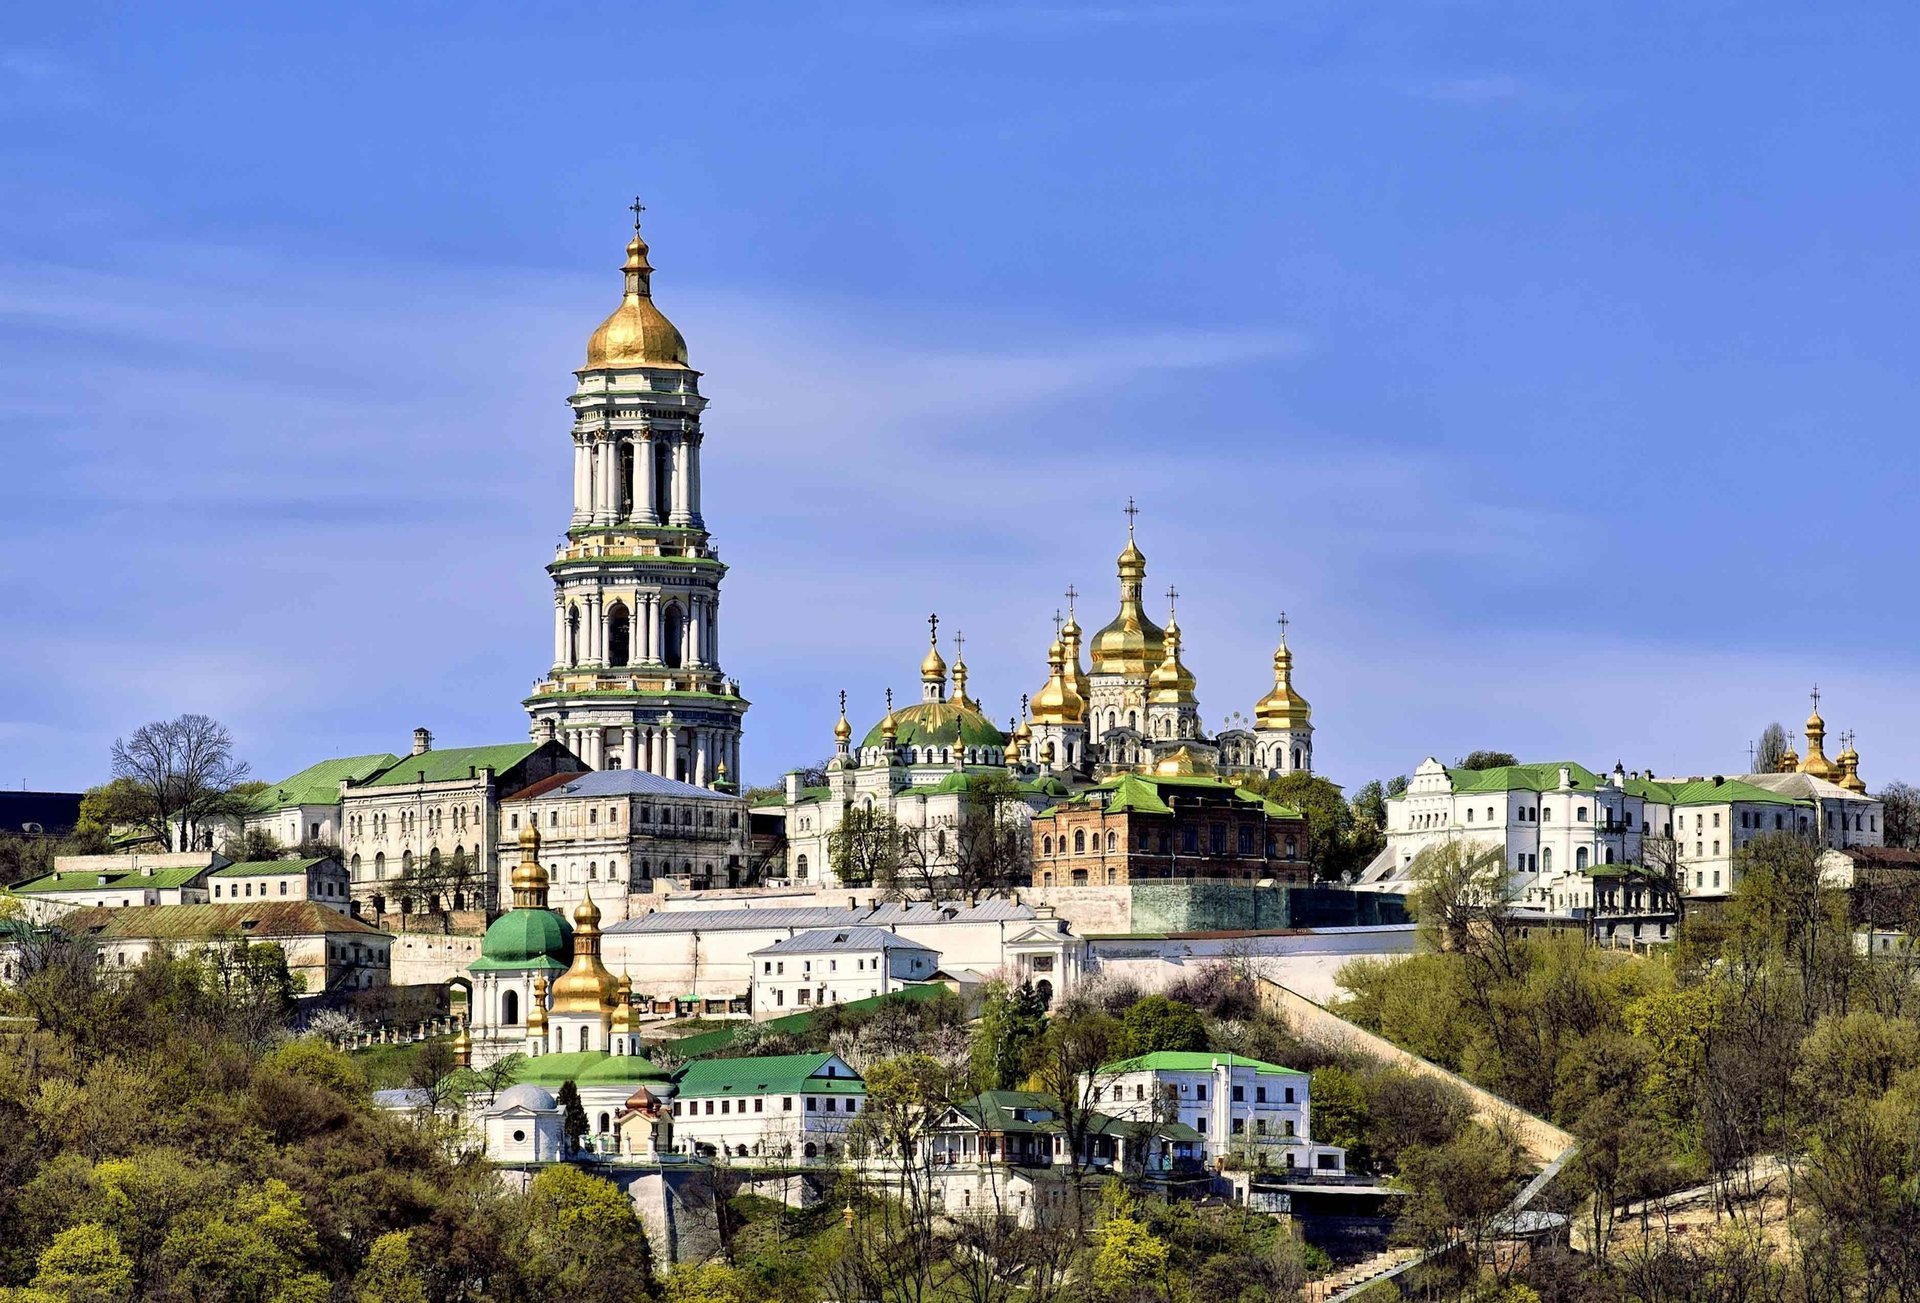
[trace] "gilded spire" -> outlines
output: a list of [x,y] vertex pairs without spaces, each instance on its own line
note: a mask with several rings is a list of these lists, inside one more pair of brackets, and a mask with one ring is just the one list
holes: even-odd
[[604,966],[600,956],[600,922],[603,914],[593,900],[589,889],[574,913],[574,950],[571,967],[554,982],[552,1012],[558,1014],[612,1013],[618,992],[618,982]]
[[1033,719],[1036,723],[1059,725],[1084,723],[1085,702],[1076,692],[1066,670],[1067,653],[1064,642],[1057,637],[1049,647],[1049,678],[1041,690],[1032,700]]
[[548,985],[544,974],[536,974],[534,981],[526,1019],[526,1025],[529,1039],[543,1039],[547,1025],[547,1015],[546,1000]]
[[953,638],[955,657],[951,669],[953,684],[952,699],[955,705],[964,708],[977,709],[977,704],[968,697],[966,687],[969,672],[963,658],[964,634],[956,629]]
[[1163,631],[1146,616],[1142,602],[1147,560],[1134,540],[1134,518],[1139,512],[1132,499],[1128,500],[1128,542],[1116,561],[1120,587],[1120,611],[1091,641],[1092,672],[1144,679],[1164,656]]
[[1255,706],[1256,727],[1264,729],[1287,730],[1304,727],[1310,719],[1311,711],[1308,702],[1294,690],[1291,682],[1292,654],[1286,640],[1288,618],[1283,611],[1278,619],[1281,630],[1281,639],[1273,657],[1274,686]]
[[1806,723],[1805,734],[1807,742],[1807,753],[1798,766],[1800,772],[1819,778],[1831,781],[1841,775],[1838,767],[1823,754],[1825,723],[1818,710],[1820,695],[1817,685],[1810,694],[1813,707]]
[[1168,591],[1170,616],[1164,635],[1165,654],[1163,660],[1150,677],[1149,701],[1158,705],[1197,705],[1194,694],[1196,679],[1180,659],[1181,636],[1174,607],[1178,591],[1170,587]]
[[1003,762],[1007,768],[1015,768],[1020,762],[1020,742],[1018,734],[1019,720],[1010,717],[1007,733],[1007,741],[1003,750]]
[[1838,785],[1852,792],[1864,794],[1868,791],[1867,786],[1858,773],[1860,759],[1854,744],[1854,735],[1850,732],[1842,736],[1844,750],[1835,758],[1843,774],[1837,779]]
[[920,669],[923,686],[923,701],[941,701],[945,699],[947,666],[937,647],[939,618],[936,613],[928,617],[930,636],[929,651],[923,660]]
[[624,291],[622,304],[596,329],[589,339],[585,369],[630,366],[686,368],[687,354],[684,338],[652,302],[649,248],[639,231],[639,213],[645,210],[636,198],[634,232],[622,267]]
[[514,909],[546,909],[548,904],[549,878],[537,859],[541,840],[532,812],[528,813],[526,825],[521,829],[519,836],[521,859],[510,878]]
[[846,714],[846,692],[842,689],[839,694],[840,714],[833,731],[838,752],[843,753],[847,751],[853,731],[852,726]]

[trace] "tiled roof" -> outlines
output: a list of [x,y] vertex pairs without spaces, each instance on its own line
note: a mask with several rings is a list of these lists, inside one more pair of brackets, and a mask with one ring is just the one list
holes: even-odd
[[263,790],[255,798],[251,808],[256,812],[263,813],[304,805],[334,805],[340,801],[339,784],[343,779],[360,784],[398,761],[398,757],[387,752],[369,755],[323,760]]
[[1244,1056],[1207,1052],[1161,1051],[1106,1065],[1099,1070],[1104,1074],[1138,1071],[1210,1071],[1222,1064],[1237,1067],[1252,1067],[1259,1075],[1284,1075],[1304,1077],[1309,1074]]
[[612,769],[555,775],[514,794],[515,800],[637,796],[683,799],[699,799],[729,802],[739,798],[708,788],[679,781],[638,769]]
[[60,926],[69,932],[107,939],[203,940],[238,935],[254,938],[298,937],[325,934],[351,934],[378,937],[387,935],[363,922],[312,901],[275,901],[231,904],[166,905],[131,908],[93,908],[79,911],[61,920]]
[[827,1053],[701,1060],[685,1065],[675,1077],[679,1098],[804,1093],[863,1093],[864,1085],[851,1068],[836,1064],[844,1074],[831,1078],[815,1076],[837,1057]]
[[909,941],[886,929],[867,926],[856,926],[844,929],[820,929],[804,932],[753,951],[753,955],[776,954],[801,954],[906,949],[932,952],[921,944]]
[[237,862],[214,871],[210,876],[218,878],[244,877],[289,874],[304,874],[316,866],[326,862],[331,857],[316,857],[304,859],[280,859]]
[[437,749],[400,758],[391,767],[362,785],[372,787],[388,787],[424,782],[430,783],[467,779],[470,770],[491,769],[497,777],[538,751],[540,745],[529,742],[483,746]]

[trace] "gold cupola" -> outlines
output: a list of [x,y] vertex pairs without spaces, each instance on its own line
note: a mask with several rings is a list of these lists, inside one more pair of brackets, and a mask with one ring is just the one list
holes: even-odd
[[546,999],[548,988],[548,981],[543,973],[535,976],[532,988],[532,993],[526,1017],[526,1026],[529,1040],[544,1039],[547,1027],[547,1010]]
[[682,335],[651,300],[649,247],[641,236],[637,211],[633,237],[628,245],[622,270],[625,283],[622,304],[589,336],[585,369],[624,367],[687,368],[687,348]]
[[1807,744],[1807,753],[1798,766],[1799,772],[1818,778],[1832,781],[1840,775],[1838,767],[1824,755],[1823,747],[1825,731],[1825,723],[1818,710],[1819,692],[1817,688],[1812,692],[1813,708],[1806,722],[1805,733]]
[[846,694],[843,689],[840,693],[840,714],[833,731],[837,751],[844,753],[847,749],[854,730],[846,714]]
[[929,649],[920,666],[920,671],[923,688],[923,701],[935,702],[945,700],[947,665],[937,648],[937,633],[939,618],[936,614],[929,616],[930,642]]
[[589,1014],[612,1013],[618,996],[618,981],[604,966],[600,957],[600,909],[593,901],[589,890],[574,913],[573,961],[569,969],[556,980],[553,986],[552,1014]]
[[616,1002],[613,1012],[612,1029],[615,1033],[632,1031],[632,983],[630,977],[623,973],[618,981],[616,991]]
[[529,810],[526,824],[519,833],[520,861],[512,873],[510,880],[514,909],[547,909],[549,880],[538,859],[541,838],[534,821],[534,814]]
[[880,730],[883,746],[891,752],[895,747],[898,735],[898,725],[893,706],[893,695],[890,686],[886,691],[886,713],[880,725]]
[[1776,768],[1777,773],[1792,773],[1798,771],[1800,758],[1798,753],[1789,739],[1785,744]]
[[1291,685],[1292,655],[1284,634],[1273,656],[1274,687],[1255,704],[1256,726],[1261,729],[1288,730],[1304,727],[1312,717],[1309,704]]
[[1849,791],[1859,794],[1865,794],[1868,789],[1858,772],[1860,758],[1854,745],[1853,735],[1849,733],[1843,739],[1844,747],[1835,760],[1841,771],[1841,776],[1836,780],[1839,786]]
[[951,700],[956,707],[978,711],[978,704],[969,697],[966,690],[969,671],[963,658],[962,650],[965,640],[963,634],[958,631],[954,634],[955,656],[951,669],[953,688]]
[[1180,659],[1181,636],[1176,619],[1171,615],[1164,636],[1164,658],[1150,676],[1148,701],[1157,705],[1195,705],[1195,677]]
[[1065,654],[1065,670],[1069,684],[1082,703],[1090,702],[1092,694],[1087,676],[1082,667],[1080,654],[1083,632],[1077,621],[1075,606],[1078,592],[1070,585],[1066,593],[1068,600],[1067,618],[1059,631]]
[[1164,632],[1147,617],[1142,602],[1147,561],[1134,540],[1132,517],[1135,511],[1130,498],[1128,541],[1117,562],[1121,596],[1119,613],[1091,640],[1092,673],[1144,678],[1160,663],[1164,655]]
[[1018,735],[1019,721],[1010,717],[1007,739],[1002,756],[1004,765],[1010,769],[1020,765],[1020,743]]
[[1032,718],[1035,723],[1046,725],[1072,725],[1084,722],[1085,702],[1076,692],[1066,672],[1066,654],[1064,642],[1057,637],[1049,646],[1049,679],[1032,701]]

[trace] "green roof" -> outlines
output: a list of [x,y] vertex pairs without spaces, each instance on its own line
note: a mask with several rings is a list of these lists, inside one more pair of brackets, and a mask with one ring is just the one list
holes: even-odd
[[[937,1000],[950,993],[942,983],[911,984],[891,993],[767,1019],[757,1024],[772,1031],[803,1034],[818,1015],[826,1009],[854,1012],[867,1012],[887,1001],[908,1001],[916,1003]],[[731,1044],[741,1024],[731,1024],[711,1031],[662,1041],[659,1046],[687,1059],[693,1059],[719,1052]],[[689,996],[684,998],[722,998]]]
[[643,1055],[612,1055],[603,1051],[562,1052],[529,1057],[514,1074],[514,1083],[530,1083],[548,1087],[557,1087],[570,1080],[579,1085],[633,1085],[666,1081],[671,1075]]
[[828,1078],[817,1076],[836,1056],[829,1053],[806,1054],[726,1059],[705,1059],[685,1065],[675,1078],[679,1098],[804,1093],[863,1093],[865,1084],[855,1075]]
[[203,865],[194,867],[157,869],[145,874],[138,871],[105,874],[87,870],[58,872],[16,885],[10,890],[22,894],[103,890],[174,889],[188,885],[209,870]]
[[77,935],[188,941],[240,936],[263,939],[345,933],[378,937],[386,934],[363,922],[317,902],[290,900],[228,904],[163,905],[140,908],[99,907],[77,911],[60,920],[59,926]]
[[1783,795],[1737,779],[1728,778],[1717,782],[1706,780],[1693,781],[1671,785],[1671,804],[1678,806],[1721,804],[1735,802],[1810,807],[1812,802]]
[[1167,815],[1172,813],[1171,799],[1184,793],[1202,793],[1256,805],[1271,818],[1302,819],[1301,812],[1242,788],[1229,781],[1209,776],[1160,776],[1128,773],[1105,780],[1094,789],[1049,808],[1035,817],[1052,817],[1059,809],[1096,804],[1103,793],[1107,811]]
[[[975,708],[963,708],[949,701],[921,702],[893,711],[896,728],[896,744],[903,747],[950,746],[958,735],[967,747],[994,748],[996,759],[1004,749],[1007,738]],[[882,746],[882,720],[870,729],[860,745],[862,749]]]
[[489,925],[483,938],[481,957],[468,966],[470,971],[537,969],[565,970],[570,963],[572,928],[559,913],[548,909],[515,908],[502,915]]
[[520,743],[432,750],[402,758],[364,785],[374,787],[398,786],[420,782],[443,782],[469,778],[469,770],[491,769],[498,776],[538,751],[540,743]]
[[214,871],[210,877],[225,878],[304,873],[327,861],[328,857],[316,857],[304,859],[278,859],[237,862]]
[[1243,1056],[1222,1053],[1161,1051],[1106,1065],[1099,1070],[1104,1074],[1139,1071],[1210,1071],[1222,1064],[1238,1067],[1251,1067],[1260,1075],[1281,1075],[1307,1077],[1307,1073]]
[[[1007,1090],[989,1090],[969,1099],[956,1102],[954,1107],[982,1129],[1002,1133],[1023,1133],[1034,1134],[1055,1131],[1061,1128],[1062,1106],[1057,1096],[1047,1092]],[[1018,1117],[1017,1111],[1044,1110],[1053,1116],[1043,1121]]]
[[255,796],[251,809],[259,814],[305,805],[332,805],[340,802],[340,781],[362,783],[398,761],[398,757],[388,752],[370,755],[338,758],[320,761],[275,784],[271,784]]

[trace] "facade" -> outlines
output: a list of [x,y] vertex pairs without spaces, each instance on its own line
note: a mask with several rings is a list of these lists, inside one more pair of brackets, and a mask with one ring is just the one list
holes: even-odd
[[630,768],[557,775],[524,789],[500,803],[499,843],[513,844],[524,821],[540,827],[551,907],[570,910],[591,890],[609,918],[617,921],[647,911],[655,899],[655,884],[665,879],[681,889],[739,885],[749,855],[746,802],[730,794]]
[[1176,752],[1149,774],[1127,774],[1112,778],[1035,816],[1031,826],[1034,886],[1118,885],[1149,880],[1221,879],[1306,885],[1309,878],[1308,827],[1302,813],[1237,788],[1233,783],[1199,773],[1184,752]]
[[725,572],[702,513],[700,373],[690,368],[684,338],[652,302],[649,251],[636,223],[625,261],[623,302],[591,335],[572,397],[573,508],[565,540],[547,569],[554,585],[552,662],[525,702],[535,742],[561,740],[593,769],[638,769],[701,786],[720,786],[738,774],[742,719],[748,704],[720,665],[719,589]]
[[752,1008],[763,1017],[829,1004],[838,1004],[890,994],[904,986],[929,981],[940,964],[939,953],[882,928],[857,926],[848,928],[807,931],[753,951]]
[[496,909],[501,875],[496,834],[501,800],[556,774],[579,773],[585,768],[576,756],[554,742],[434,749],[429,731],[416,728],[411,754],[362,781],[341,779],[341,849],[351,877],[354,899],[365,913],[406,913]]
[[309,900],[344,913],[350,912],[350,881],[346,870],[335,856],[236,862],[211,871],[205,884],[211,903],[223,904],[254,899]]
[[864,1104],[864,1081],[844,1060],[831,1053],[698,1061],[685,1065],[675,1077],[672,1101],[673,1148],[680,1153],[711,1158],[807,1160],[836,1157],[844,1151],[846,1134]]
[[1132,1122],[1178,1122],[1192,1129],[1210,1160],[1234,1155],[1255,1166],[1324,1176],[1345,1174],[1345,1151],[1337,1147],[1312,1142],[1310,1080],[1306,1073],[1239,1056],[1206,1052],[1158,1052],[1104,1066],[1084,1084],[1093,1107],[1120,1120]]
[[389,983],[391,937],[352,917],[312,901],[270,901],[232,904],[156,905],[143,908],[90,908],[67,916],[61,924],[76,935],[92,938],[98,948],[102,966],[110,971],[137,967],[152,948],[163,948],[177,955],[214,948],[275,944],[283,950],[289,970],[307,996],[370,989]]
[[[997,897],[968,901],[821,905],[808,897],[805,906],[770,902],[753,907],[669,908],[609,926],[604,941],[606,963],[612,970],[631,977],[636,990],[656,999],[692,995],[701,1001],[744,1002],[753,988],[760,962],[754,952],[802,934],[823,930],[879,929],[936,956],[941,969],[1032,981],[1050,996],[1071,990],[1087,969],[1087,943],[1049,908]],[[756,998],[753,1009],[764,1013],[767,1006]]]
[[31,922],[45,923],[79,909],[204,904],[210,899],[206,879],[216,869],[229,861],[212,850],[56,857],[55,872],[14,886],[10,891],[21,900],[24,914]]
[[341,846],[343,842],[341,783],[364,784],[400,760],[390,752],[369,755],[323,760],[259,792],[240,821],[243,832],[263,832],[274,837],[281,846],[290,851],[304,845]]

